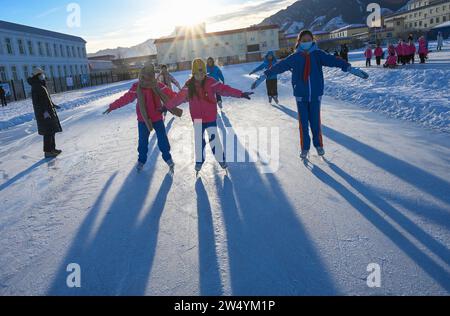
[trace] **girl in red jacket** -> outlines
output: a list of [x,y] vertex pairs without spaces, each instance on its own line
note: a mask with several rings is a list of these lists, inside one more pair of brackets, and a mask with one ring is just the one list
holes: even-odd
[[388,49],[389,55],[385,64],[384,63],[384,68],[388,68],[395,69],[397,66],[396,48],[392,45],[390,45]]
[[235,89],[207,76],[206,63],[201,59],[195,59],[192,64],[192,76],[186,83],[183,89],[165,105],[169,110],[174,109],[185,102],[189,102],[190,114],[194,123],[195,133],[195,146],[196,162],[195,169],[198,175],[205,161],[204,157],[206,144],[205,137],[205,132],[208,131],[210,145],[216,159],[224,170],[228,168],[222,144],[218,136],[217,123],[217,115],[218,115],[216,95],[239,98],[245,98],[249,100],[253,93],[245,92]]
[[[154,65],[147,65],[141,71],[139,75],[139,81],[132,85],[131,89],[120,98],[111,104],[104,114],[108,114],[113,111],[123,107],[131,103],[137,99],[136,111],[138,120],[139,142],[138,150],[139,156],[137,167],[138,173],[142,170],[147,161],[149,138],[151,131],[155,130],[158,141],[158,146],[162,154],[163,159],[169,167],[172,173],[174,169],[174,163],[170,151],[171,150],[165,127],[162,113],[163,111],[163,105],[176,95],[171,89],[156,80]],[[182,116],[182,110],[173,111],[173,115]]]
[[373,55],[371,47],[368,45],[366,50],[364,54],[366,58],[366,67],[371,67],[371,60]]
[[383,54],[383,50],[380,45],[381,44],[377,44],[377,46],[374,53],[375,53],[376,60],[377,66],[380,66],[381,65],[381,61]]

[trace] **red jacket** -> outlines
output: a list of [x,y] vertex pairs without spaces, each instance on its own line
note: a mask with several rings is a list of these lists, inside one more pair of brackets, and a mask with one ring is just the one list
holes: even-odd
[[375,50],[375,56],[378,57],[382,57],[383,55],[383,49],[381,47],[377,47]]
[[[162,112],[161,113],[162,104],[160,98],[154,94],[152,89],[143,89],[144,96],[146,101],[147,111],[149,117],[153,123],[157,122],[163,119]],[[110,105],[109,109],[113,111],[129,104],[138,99],[136,91],[138,86],[138,81],[132,85],[129,91],[117,100]],[[162,83],[158,83],[159,86],[162,92],[170,98],[168,99],[174,98],[177,94]],[[139,108],[139,102],[137,102],[136,107],[137,118],[139,122],[145,122]]]
[[371,59],[373,55],[372,50],[373,49],[368,48],[367,50],[366,48],[365,54],[364,52],[365,57],[369,59],[369,58]]
[[203,88],[197,81],[196,84],[198,95],[189,100],[189,95],[187,83],[183,88],[176,96],[176,97],[170,100],[166,105],[167,109],[172,109],[186,102],[189,102],[191,117],[193,121],[200,120],[204,123],[209,123],[217,121],[217,103],[216,94],[238,98],[242,97],[243,92],[217,81],[211,77],[207,77]]

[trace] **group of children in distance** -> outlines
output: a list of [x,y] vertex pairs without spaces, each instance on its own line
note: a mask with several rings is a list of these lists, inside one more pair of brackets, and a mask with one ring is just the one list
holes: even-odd
[[[226,170],[228,166],[220,139],[214,141],[218,135],[217,130],[218,104],[221,105],[221,96],[250,99],[252,92],[244,92],[224,84],[224,76],[218,67],[214,65],[214,60],[210,57],[207,64],[201,59],[195,59],[192,63],[192,75],[177,94],[171,88],[172,83],[181,88],[175,79],[166,73],[167,68],[163,67],[163,71],[158,78],[163,79],[158,82],[153,64],[145,66],[140,73],[139,79],[124,96],[112,103],[104,113],[108,114],[112,111],[138,100],[136,108],[138,121],[139,141],[137,170],[141,172],[147,160],[148,148],[150,132],[154,129],[156,133],[159,148],[172,173],[175,165],[170,152],[170,146],[165,127],[162,113],[167,110],[178,116],[184,114],[177,107],[186,102],[189,103],[190,114],[195,127],[201,127],[201,137],[195,137],[195,142],[201,141],[201,144],[195,144],[195,148],[202,148],[201,156],[196,158],[195,170],[199,173],[205,161],[204,152],[206,144],[204,131],[208,131],[210,143],[214,143],[213,152],[221,167]],[[311,140],[309,134],[309,126],[313,135],[313,144],[319,156],[325,155],[322,133],[320,113],[322,97],[324,93],[324,85],[323,66],[340,68],[344,71],[359,75],[358,69],[352,68],[350,64],[342,58],[338,58],[319,49],[314,41],[313,33],[307,29],[299,34],[295,52],[278,63],[273,53],[267,54],[263,64],[255,69],[253,73],[264,69],[264,74],[251,86],[254,90],[261,82],[266,81],[269,99],[278,102],[277,82],[277,75],[288,71],[292,71],[292,83],[299,113],[299,122],[301,146],[301,159],[307,159],[311,146]]]
[[[401,38],[397,46],[389,45],[388,50],[388,56],[384,65],[385,68],[396,68],[400,64],[404,65],[412,63],[413,65],[415,62],[415,58],[417,51],[419,54],[421,64],[425,63],[428,55],[428,51],[427,42],[423,36],[419,38],[419,48],[417,49],[416,45],[412,37],[409,37],[408,42],[404,42]],[[384,52],[379,43],[373,52],[370,45],[368,45],[363,55],[366,57],[366,67],[371,67],[371,61],[373,56],[375,56],[377,66],[381,66],[381,59],[383,58]]]

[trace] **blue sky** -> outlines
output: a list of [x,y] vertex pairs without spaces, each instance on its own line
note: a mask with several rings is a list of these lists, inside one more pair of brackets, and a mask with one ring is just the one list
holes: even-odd
[[[216,31],[242,27],[261,22],[264,18],[292,4],[296,0],[253,0],[249,1],[239,0],[98,0],[63,1],[59,0],[22,0],[18,1],[0,0],[0,19],[13,22],[80,36],[88,41],[88,52],[95,52],[101,49],[136,45],[150,38],[156,38],[170,34],[176,25],[187,25],[206,21],[208,31]],[[77,3],[81,10],[81,27],[69,28],[66,21],[68,16],[67,7],[71,3]]]

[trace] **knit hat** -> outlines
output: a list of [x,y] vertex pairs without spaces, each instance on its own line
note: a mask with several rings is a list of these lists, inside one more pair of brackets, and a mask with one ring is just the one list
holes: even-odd
[[314,35],[313,35],[312,31],[311,31],[307,29],[303,30],[302,30],[299,35],[298,38],[299,42],[301,40],[303,36],[308,35],[310,35],[312,39],[314,39]]
[[205,75],[207,73],[206,66],[205,62],[201,59],[197,58],[199,59],[194,59],[192,63],[192,75],[194,75],[200,72],[202,70]]
[[32,73],[34,77],[35,76],[40,75],[44,73],[44,69],[43,71],[42,69],[38,67],[34,69]]

